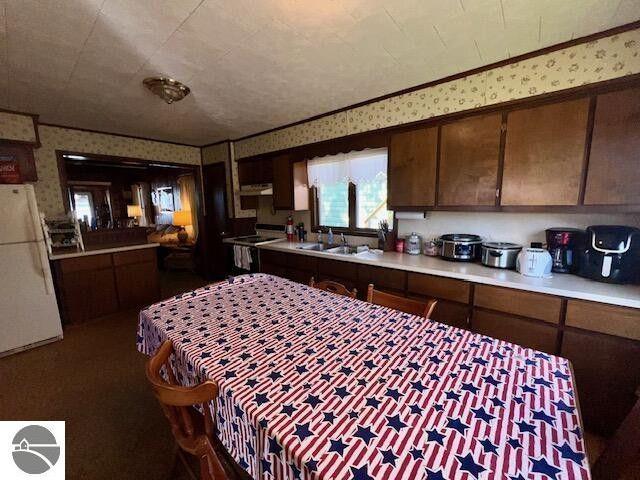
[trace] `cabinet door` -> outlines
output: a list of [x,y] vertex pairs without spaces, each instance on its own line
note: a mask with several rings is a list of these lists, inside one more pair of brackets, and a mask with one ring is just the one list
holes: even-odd
[[569,359],[573,365],[582,413],[586,428],[600,435],[609,436],[616,430],[636,400],[634,393],[640,384],[640,342],[602,334],[570,329],[565,329],[563,336],[561,355]]
[[587,176],[584,204],[591,205],[612,205],[631,204],[640,205],[640,128],[640,87],[598,96]]
[[406,283],[406,272],[398,270],[382,267],[376,267],[365,265],[358,265],[358,290],[366,297],[367,288],[369,284],[373,284],[375,289],[396,294],[404,294]]
[[488,115],[470,118],[443,125],[441,130],[440,153],[438,180],[438,206],[491,206],[496,204],[496,193],[499,161],[502,118],[501,114]]
[[159,298],[159,281],[157,267],[157,261],[128,264],[115,267],[115,273],[120,309],[124,309],[138,307],[151,304]]
[[449,302],[445,300],[438,300],[432,316],[432,320],[452,326],[465,329],[469,329],[469,318],[470,306],[453,302]]
[[390,208],[397,207],[410,207],[433,206],[435,202],[436,158],[437,142],[437,127],[405,132],[393,135],[390,142],[388,169],[388,201]]
[[589,98],[513,111],[508,114],[501,199],[501,205],[506,206],[565,205],[577,205],[578,201],[583,168],[589,104]]
[[506,315],[500,313],[474,309],[471,324],[473,331],[478,333],[533,349],[553,354],[556,354],[556,349],[558,330],[554,327],[537,321],[518,318]]
[[275,209],[288,210],[293,209],[293,184],[292,165],[290,157],[286,155],[273,158],[273,205]]

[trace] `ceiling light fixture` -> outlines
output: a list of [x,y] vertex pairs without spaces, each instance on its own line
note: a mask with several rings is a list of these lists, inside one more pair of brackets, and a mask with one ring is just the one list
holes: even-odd
[[180,82],[168,77],[158,76],[160,77],[150,77],[143,80],[144,86],[161,98],[168,104],[181,100],[190,93],[190,88]]

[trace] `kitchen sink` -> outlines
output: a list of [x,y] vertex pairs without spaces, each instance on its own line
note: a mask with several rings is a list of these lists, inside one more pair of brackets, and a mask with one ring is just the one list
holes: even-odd
[[329,245],[324,243],[315,243],[311,244],[303,245],[297,247],[297,249],[311,251],[316,251],[336,254],[345,255],[353,255],[361,251],[369,249],[363,246],[357,247],[358,246],[341,245],[337,246],[333,245]]
[[336,247],[330,248],[325,251],[328,253],[332,253],[345,255],[349,255],[357,253],[357,247],[353,247],[348,245],[342,245]]
[[319,251],[323,251],[327,250],[328,246],[329,245],[318,243],[314,243],[316,244],[304,245],[297,247],[298,249],[305,250]]

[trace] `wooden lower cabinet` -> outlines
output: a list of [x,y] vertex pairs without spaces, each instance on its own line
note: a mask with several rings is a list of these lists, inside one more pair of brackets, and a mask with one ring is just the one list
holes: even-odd
[[454,302],[450,302],[445,300],[438,300],[438,302],[432,316],[432,319],[438,322],[459,328],[468,329],[469,325],[470,307],[467,305]]
[[396,294],[404,294],[406,287],[406,272],[394,269],[382,267],[375,267],[367,265],[358,265],[357,273],[358,275],[358,290],[364,293],[365,297],[367,288],[369,284],[373,284],[376,289]]
[[637,399],[635,393],[640,384],[640,342],[609,335],[575,329],[567,328],[563,334],[561,354],[572,362],[584,424],[588,430],[607,436],[613,434]]
[[558,329],[550,325],[533,320],[519,318],[503,313],[474,308],[471,323],[472,331],[495,338],[552,354],[557,354],[557,347]]
[[159,282],[156,255],[156,249],[145,249],[126,252],[82,256],[54,261],[53,265],[60,308],[64,322],[68,324],[82,323],[88,320],[105,316],[121,310],[141,307],[159,300]]

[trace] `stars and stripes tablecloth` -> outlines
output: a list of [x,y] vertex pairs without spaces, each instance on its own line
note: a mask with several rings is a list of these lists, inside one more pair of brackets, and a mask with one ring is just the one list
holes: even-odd
[[180,381],[188,386],[210,378],[220,385],[216,416],[220,439],[239,464],[255,479],[590,479],[569,361],[564,359],[382,307],[314,289],[274,276],[253,273],[215,284],[157,303],[141,311],[137,339],[138,349],[150,356],[167,337],[173,341],[176,352],[174,366]]

